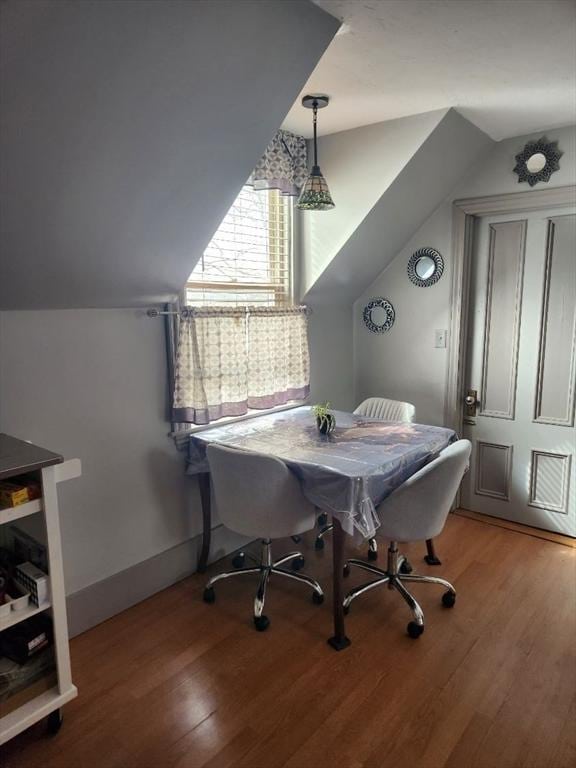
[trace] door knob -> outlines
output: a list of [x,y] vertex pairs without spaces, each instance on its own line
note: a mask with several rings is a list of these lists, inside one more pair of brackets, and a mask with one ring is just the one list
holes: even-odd
[[477,390],[468,390],[464,399],[465,409],[465,415],[469,417],[475,417],[476,413],[477,407],[479,403],[477,395]]

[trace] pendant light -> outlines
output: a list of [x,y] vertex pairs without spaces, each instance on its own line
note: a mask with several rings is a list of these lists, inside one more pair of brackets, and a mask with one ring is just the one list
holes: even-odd
[[327,106],[329,102],[329,97],[324,95],[308,95],[302,98],[302,105],[306,108],[313,110],[313,137],[314,159],[313,166],[302,190],[296,207],[301,210],[311,210],[322,211],[334,208],[334,204],[327,184],[318,165],[317,146],[317,110]]

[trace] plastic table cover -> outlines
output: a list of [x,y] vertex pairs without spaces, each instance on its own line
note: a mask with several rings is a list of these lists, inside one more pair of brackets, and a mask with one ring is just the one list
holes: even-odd
[[337,517],[348,534],[371,538],[380,524],[376,508],[385,498],[453,441],[457,436],[452,430],[435,426],[378,420],[334,410],[336,428],[327,437],[319,433],[310,406],[259,416],[220,427],[213,427],[190,436],[187,469],[188,474],[210,471],[205,451],[208,443],[215,443],[274,456],[284,461],[300,480],[303,493],[313,504]]

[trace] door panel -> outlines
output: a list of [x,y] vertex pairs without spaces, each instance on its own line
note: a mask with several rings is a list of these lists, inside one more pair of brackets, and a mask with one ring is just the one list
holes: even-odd
[[511,471],[512,467],[512,446],[487,443],[479,440],[476,441],[477,451],[476,476],[476,486],[475,491],[477,495],[483,495],[508,501],[510,496]]
[[479,410],[475,417],[465,417],[463,433],[473,444],[471,468],[463,483],[461,505],[467,509],[566,534],[576,536],[574,411],[576,352],[576,216],[573,211],[551,209],[532,213],[485,217],[477,222],[472,268],[466,375],[466,389],[478,390]]
[[489,242],[487,288],[484,340],[484,355],[481,390],[484,394],[481,403],[481,413],[486,416],[509,419],[514,419],[517,367],[517,355],[520,326],[526,221],[509,221],[489,225]]
[[567,510],[571,459],[570,455],[553,453],[542,451],[532,451],[531,464],[531,478],[529,499],[528,503],[532,506],[567,514]]
[[574,239],[574,217],[564,216],[549,220],[542,304],[542,324],[540,337],[538,379],[536,391],[535,418],[536,422],[570,426],[574,426],[574,373],[576,353],[576,259]]

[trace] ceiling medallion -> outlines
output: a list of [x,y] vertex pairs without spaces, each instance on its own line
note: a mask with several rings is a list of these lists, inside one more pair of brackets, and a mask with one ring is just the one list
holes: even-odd
[[528,142],[520,153],[515,156],[516,164],[513,170],[518,176],[518,183],[525,182],[532,186],[540,182],[548,182],[552,174],[559,170],[559,159],[564,153],[558,149],[558,141],[548,142],[547,137],[543,136],[535,141]]

